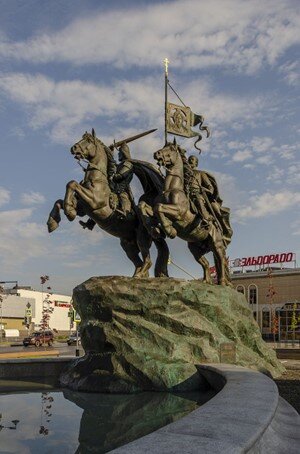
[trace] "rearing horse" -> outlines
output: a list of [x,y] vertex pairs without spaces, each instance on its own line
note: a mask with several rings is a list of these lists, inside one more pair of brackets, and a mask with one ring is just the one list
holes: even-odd
[[[59,199],[55,203],[48,219],[48,231],[52,232],[58,227],[60,220],[60,212],[62,208],[69,221],[73,221],[77,216],[89,216],[99,227],[112,235],[120,238],[120,243],[127,256],[133,263],[135,267],[134,277],[147,277],[151,266],[150,249],[153,240],[157,248],[158,252],[155,268],[155,276],[168,276],[167,263],[169,255],[168,247],[164,239],[153,239],[143,225],[139,218],[133,200],[131,212],[123,215],[115,209],[113,201],[116,197],[110,186],[109,177],[113,176],[116,166],[111,149],[106,146],[97,138],[94,129],[91,134],[87,132],[83,134],[82,139],[71,147],[71,152],[77,160],[84,160],[88,163],[83,181],[79,183],[73,180],[67,183],[64,200]],[[146,182],[145,186],[157,195],[157,190],[145,176]],[[148,172],[157,172],[153,166]],[[140,161],[132,161],[142,164]]]
[[[229,271],[226,259],[226,251],[223,239],[222,232],[215,226],[213,222],[208,223],[203,220],[200,213],[196,215],[191,211],[189,199],[187,195],[188,191],[187,185],[189,180],[193,175],[193,171],[189,165],[185,156],[185,152],[175,143],[167,143],[165,147],[154,153],[154,158],[158,163],[158,165],[166,168],[166,176],[162,193],[156,200],[153,208],[141,201],[139,207],[145,227],[152,233],[159,234],[159,230],[168,237],[173,238],[177,236],[188,242],[188,247],[191,252],[198,263],[202,266],[204,274],[204,282],[211,283],[211,279],[208,260],[203,255],[211,251],[213,252],[217,275],[218,284],[223,285],[230,285]],[[150,228],[153,217],[158,221],[154,227]]]

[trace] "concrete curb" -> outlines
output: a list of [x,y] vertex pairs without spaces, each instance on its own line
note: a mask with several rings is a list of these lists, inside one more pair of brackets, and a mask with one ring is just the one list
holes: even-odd
[[74,358],[67,358],[63,357],[61,358],[50,358],[10,359],[0,360],[0,379],[25,379],[29,377],[33,378],[52,377],[58,377],[62,371]]
[[37,357],[35,358],[44,357],[59,357],[59,351],[57,350],[46,351],[40,350],[42,351],[13,352],[8,352],[10,353],[4,352],[5,353],[0,352],[0,360],[15,359],[19,359],[24,358],[24,359],[28,358],[32,358]]
[[219,393],[204,405],[183,418],[131,443],[110,452],[118,454],[138,454],[142,453],[178,454],[183,452],[187,454],[232,454],[247,453],[298,454],[300,445],[300,416],[288,403],[279,397],[277,386],[271,379],[261,373],[238,366],[217,364],[219,365],[203,365],[196,368]]

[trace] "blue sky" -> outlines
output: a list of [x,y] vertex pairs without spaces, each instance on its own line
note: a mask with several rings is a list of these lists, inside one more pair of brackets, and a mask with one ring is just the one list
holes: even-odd
[[[70,146],[80,139],[85,130],[94,127],[99,137],[107,144],[145,129],[158,128],[156,133],[132,145],[132,157],[152,160],[153,152],[163,145],[163,59],[167,56],[170,61],[170,81],[193,111],[203,114],[212,131],[211,138],[202,142],[201,168],[213,172],[218,179],[224,205],[231,207],[234,236],[228,251],[230,258],[294,251],[300,258],[299,177],[299,78],[300,5],[297,0],[248,1],[236,0],[132,1],[60,0],[0,0],[0,135],[1,139],[0,206],[0,280],[14,280],[38,287],[39,275],[50,274],[52,287],[57,292],[70,293],[74,286],[93,275],[121,274],[130,275],[133,270],[120,248],[118,240],[97,229],[92,232],[83,231],[76,220],[71,224],[64,218],[59,229],[49,236],[45,224],[53,202],[64,195],[65,185],[71,179],[81,180],[81,171],[69,152]],[[201,275],[201,271],[190,255],[184,241],[174,240],[169,242],[173,260],[194,275]],[[185,275],[170,266],[170,274],[177,277]],[[192,141],[183,142],[189,153],[193,153]]]

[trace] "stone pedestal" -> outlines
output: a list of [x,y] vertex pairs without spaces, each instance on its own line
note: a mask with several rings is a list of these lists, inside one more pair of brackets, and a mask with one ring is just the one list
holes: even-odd
[[85,356],[74,361],[71,365],[61,376],[61,384],[75,390],[94,392],[110,392],[123,393],[145,390],[154,390],[185,391],[198,389],[205,384],[194,366],[203,363],[219,363],[222,352],[222,345],[233,344],[235,364],[267,372],[276,377],[282,373],[283,367],[277,359],[273,350],[263,341],[258,327],[243,295],[230,288],[205,284],[200,281],[189,281],[167,278],[136,279],[116,276],[109,277],[94,277],[75,288],[73,295],[74,305],[81,317],[81,338]]

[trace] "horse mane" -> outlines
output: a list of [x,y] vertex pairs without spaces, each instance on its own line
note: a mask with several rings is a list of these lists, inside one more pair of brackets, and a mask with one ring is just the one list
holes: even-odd
[[183,165],[184,181],[184,190],[187,195],[189,195],[191,182],[194,176],[192,168],[190,166],[186,157],[186,150],[185,150],[178,145],[176,145],[179,153],[181,157]]
[[114,158],[112,150],[107,146],[103,144],[105,152],[107,156],[108,161],[107,166],[107,174],[108,178],[114,175],[116,171],[116,162]]
[[108,147],[97,137],[90,133],[86,131],[83,135],[82,137],[87,140],[96,143],[100,144],[103,147],[107,157],[108,162],[107,163],[107,175],[108,179],[115,173],[116,169],[116,162],[114,158],[112,150]]
[[115,174],[116,168],[116,162],[114,158],[112,150],[107,146],[97,137],[94,138],[91,133],[84,133],[86,134],[93,140],[95,140],[103,147],[107,157],[108,162],[107,163],[107,176],[108,178]]

